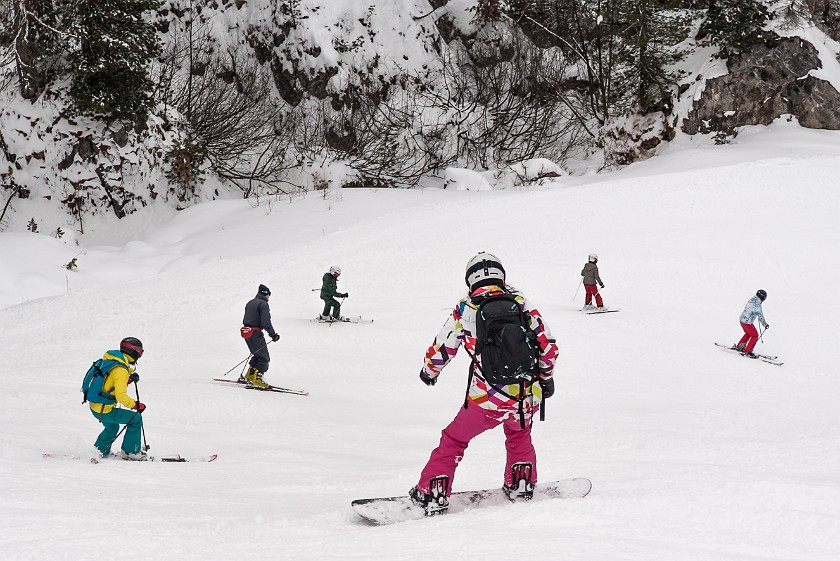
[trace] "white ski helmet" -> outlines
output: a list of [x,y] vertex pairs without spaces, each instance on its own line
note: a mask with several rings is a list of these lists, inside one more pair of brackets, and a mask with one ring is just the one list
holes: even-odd
[[477,288],[493,284],[503,284],[505,280],[505,271],[499,260],[495,255],[484,252],[480,252],[467,262],[465,281],[471,291]]
[[340,275],[341,273],[341,268],[338,266],[331,266],[329,270],[329,273],[335,275]]
[[593,253],[589,255],[588,260],[590,263],[595,262],[598,260],[598,255]]

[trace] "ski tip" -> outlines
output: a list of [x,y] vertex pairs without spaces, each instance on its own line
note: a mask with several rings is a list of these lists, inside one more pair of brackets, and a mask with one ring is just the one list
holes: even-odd
[[218,454],[213,454],[204,457],[186,458],[178,454],[168,456],[151,458],[153,461],[175,463],[183,463],[212,462],[218,458]]

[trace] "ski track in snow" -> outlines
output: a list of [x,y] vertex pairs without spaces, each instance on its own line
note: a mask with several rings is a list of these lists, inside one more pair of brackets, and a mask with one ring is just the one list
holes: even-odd
[[[835,561],[840,558],[840,395],[834,350],[840,307],[830,291],[840,282],[837,218],[840,210],[838,134],[781,126],[741,134],[733,145],[675,152],[603,177],[569,178],[548,188],[482,192],[352,190],[254,208],[241,201],[220,201],[191,208],[124,245],[68,247],[49,237],[30,234],[0,234],[0,506],[0,560],[84,560],[116,555],[120,560],[266,559],[373,560],[489,559],[514,549],[531,559],[670,561],[744,560]],[[468,359],[461,351],[432,389],[417,379],[426,348],[463,292],[463,266],[480,249],[500,256],[512,282],[541,310],[560,346],[556,395],[547,403],[547,420],[534,428],[541,480],[588,476],[594,487],[587,499],[521,504],[377,528],[361,524],[349,506],[352,499],[406,493],[463,399]],[[214,463],[144,464],[41,458],[43,451],[87,455],[99,429],[77,390],[87,365],[128,334],[142,338],[147,351],[138,368],[150,454],[220,455]],[[261,282],[272,288],[272,317],[282,340],[271,345],[270,383],[309,390],[309,397],[252,392],[211,382],[248,354],[238,334],[243,308]],[[758,287],[770,293],[764,309],[771,328],[757,348],[786,362],[781,368],[718,351],[710,343],[737,341],[741,308]],[[453,482],[457,490],[500,485],[504,456],[502,431],[497,429],[473,440]],[[342,311],[376,319],[371,325],[322,325],[308,321],[321,310],[315,287],[333,263],[343,267],[339,288],[350,293]],[[590,252],[599,253],[604,301],[622,314],[580,315],[582,292],[572,301],[581,268]],[[82,250],[75,273],[60,267]]]

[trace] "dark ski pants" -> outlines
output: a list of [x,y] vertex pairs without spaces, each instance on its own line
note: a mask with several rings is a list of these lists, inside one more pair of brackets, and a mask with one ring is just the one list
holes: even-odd
[[334,317],[338,317],[340,314],[340,304],[335,298],[331,296],[321,297],[321,298],[325,303],[324,309],[321,315],[328,315]]
[[467,408],[461,407],[454,420],[442,431],[439,446],[432,452],[429,460],[421,473],[418,489],[425,493],[429,493],[429,480],[439,475],[449,475],[450,488],[446,495],[450,494],[456,468],[461,460],[468,445],[472,439],[485,431],[502,425],[505,434],[506,458],[504,482],[508,484],[512,483],[511,465],[518,462],[527,462],[532,464],[531,482],[537,483],[536,453],[531,438],[531,419],[526,416],[526,429],[521,428],[519,416],[508,412],[484,409],[468,399]]
[[263,373],[269,369],[270,356],[267,347],[267,342],[262,330],[256,330],[251,337],[245,340],[250,352],[252,355],[249,365]]
[[111,453],[111,447],[120,429],[120,425],[127,425],[123,439],[121,449],[128,454],[138,454],[141,450],[142,415],[136,411],[114,407],[110,412],[102,415],[91,409],[92,414],[103,424],[104,428],[98,437],[94,445],[105,457]]

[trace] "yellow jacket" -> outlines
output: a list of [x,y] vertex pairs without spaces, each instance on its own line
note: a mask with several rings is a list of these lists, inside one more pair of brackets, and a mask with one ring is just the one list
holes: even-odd
[[[104,391],[114,396],[117,402],[130,409],[134,408],[136,402],[127,393],[128,382],[130,374],[134,370],[133,359],[129,356],[122,353],[113,354],[107,351],[102,358],[106,360],[115,360],[121,364],[111,369],[106,376],[102,387]],[[89,403],[90,407],[93,412],[99,415],[104,415],[110,413],[114,406],[105,404]]]

